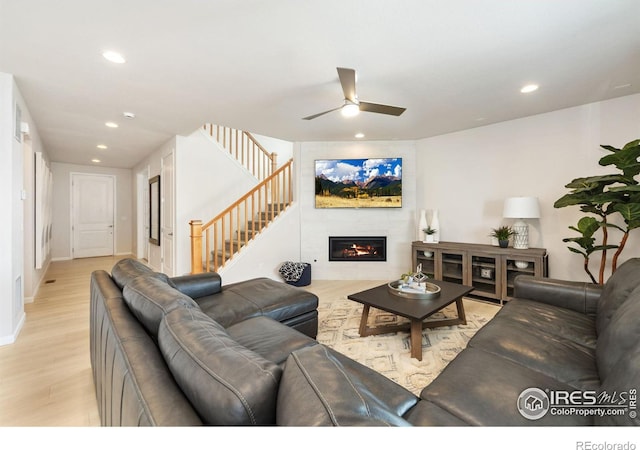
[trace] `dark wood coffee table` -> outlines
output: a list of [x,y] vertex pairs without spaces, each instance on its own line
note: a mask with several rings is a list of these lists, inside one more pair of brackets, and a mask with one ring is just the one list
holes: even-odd
[[[433,299],[416,299],[400,297],[389,292],[387,284],[376,287],[350,295],[346,298],[364,304],[359,331],[361,337],[410,330],[411,357],[422,360],[422,349],[421,345],[423,329],[462,324],[466,324],[466,318],[463,306],[462,297],[474,289],[473,287],[442,281],[429,279],[429,282],[438,285],[441,289],[440,295]],[[369,327],[367,324],[370,306],[411,320],[409,324]],[[456,303],[458,318],[435,320],[424,320],[454,302]]]

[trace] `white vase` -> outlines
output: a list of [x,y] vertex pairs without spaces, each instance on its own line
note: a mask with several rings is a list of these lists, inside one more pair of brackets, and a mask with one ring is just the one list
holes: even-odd
[[441,233],[439,220],[438,213],[438,209],[434,209],[432,214],[432,218],[430,227],[437,231],[433,234],[433,240],[434,244],[439,242]]
[[423,230],[427,228],[427,223],[426,212],[425,210],[421,210],[418,225],[418,239],[424,242],[425,242],[426,238],[426,234]]

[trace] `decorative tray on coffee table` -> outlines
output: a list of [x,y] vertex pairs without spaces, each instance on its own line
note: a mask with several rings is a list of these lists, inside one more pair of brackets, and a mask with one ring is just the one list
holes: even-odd
[[406,284],[402,279],[388,283],[388,291],[392,294],[402,298],[419,299],[432,299],[437,297],[440,295],[441,287],[429,282],[413,283]]

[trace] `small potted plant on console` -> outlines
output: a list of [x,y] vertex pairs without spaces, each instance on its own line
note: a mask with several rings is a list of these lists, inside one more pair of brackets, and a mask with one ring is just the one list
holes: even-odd
[[497,239],[500,247],[504,248],[508,247],[510,237],[514,235],[515,231],[511,227],[507,226],[500,226],[500,227],[492,229],[490,236]]
[[429,243],[433,243],[434,241],[434,236],[437,231],[436,229],[435,229],[430,226],[427,226],[429,227],[422,229],[425,234],[425,241],[423,242]]

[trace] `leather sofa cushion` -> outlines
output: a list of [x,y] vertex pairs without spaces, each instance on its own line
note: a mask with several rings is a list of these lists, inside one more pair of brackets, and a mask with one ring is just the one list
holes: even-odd
[[606,282],[598,302],[596,325],[598,335],[602,334],[609,323],[616,310],[625,302],[629,295],[636,287],[640,286],[640,258],[633,258],[620,265],[610,278]]
[[316,310],[318,305],[318,297],[310,292],[287,284],[266,278],[257,278],[223,286],[222,291],[217,294],[197,299],[197,303],[206,314],[225,327],[232,325],[248,318],[265,315],[279,322]]
[[213,425],[271,425],[275,423],[276,398],[282,370],[279,366],[267,360],[236,342],[228,335],[224,328],[196,308],[178,308],[167,314],[160,325],[158,340],[160,349],[176,381],[206,424]]
[[[569,416],[556,416],[548,413],[538,420],[530,420],[521,415],[518,410],[518,398],[524,389],[533,388],[556,390],[574,390],[570,386],[544,374],[530,369],[500,356],[475,348],[467,348],[451,361],[438,377],[423,390],[420,396],[423,400],[431,402],[469,425],[484,426],[576,426],[593,424],[592,418],[575,415]],[[433,422],[433,417],[425,415],[411,415],[413,425],[426,425]]]
[[439,406],[427,400],[421,400],[403,418],[413,425],[418,426],[456,426],[456,427],[469,425],[468,424]]
[[570,310],[526,299],[518,298],[506,303],[500,310],[500,320],[509,320],[517,323],[525,328],[567,340],[588,348],[595,349],[597,338],[595,328],[595,319],[583,314]]
[[197,304],[189,297],[181,293],[156,276],[153,272],[151,275],[139,276],[129,282],[125,287],[123,293],[124,299],[127,305],[133,314],[143,325],[149,334],[156,339],[158,332],[158,328],[162,319],[165,314],[178,307],[189,308],[198,308]]
[[[611,376],[618,360],[625,358],[636,349],[640,347],[640,286],[630,294],[628,298],[615,312],[612,316],[609,324],[599,337],[596,350],[597,360],[601,378],[605,380]],[[635,372],[640,372],[640,365],[636,367]]]
[[268,317],[261,316],[259,317],[251,318],[231,326],[226,329],[228,333],[235,341],[260,355],[266,359],[277,364],[283,364],[291,353],[296,350],[309,346],[317,345],[317,341],[299,332]]
[[595,318],[597,310],[597,303],[604,288],[600,285],[584,282],[579,282],[520,274],[514,278],[514,297],[527,299],[549,305],[571,310]]
[[196,299],[216,294],[221,291],[221,283],[222,283],[220,275],[214,272],[204,272],[206,273],[195,274],[176,277],[171,278],[170,281],[176,289],[194,299]]
[[132,280],[142,275],[149,275],[155,272],[140,261],[131,258],[127,258],[117,262],[112,268],[111,275],[117,286],[122,290]]
[[539,372],[578,389],[597,389],[601,383],[596,364],[595,349],[585,347],[563,338],[511,320],[502,320],[500,312],[495,318],[477,332],[475,336],[468,342],[468,347],[481,349],[534,371]]
[[277,416],[277,425],[290,426],[406,426],[410,424],[401,417],[415,405],[418,399],[410,392],[376,372],[349,359],[319,344],[292,353],[287,359],[278,395]]

